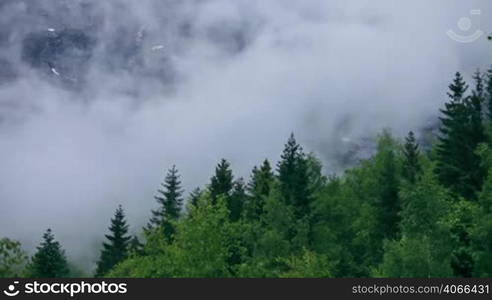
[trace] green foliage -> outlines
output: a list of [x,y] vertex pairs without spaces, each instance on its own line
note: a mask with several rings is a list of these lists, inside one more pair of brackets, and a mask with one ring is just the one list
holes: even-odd
[[128,230],[128,226],[126,222],[123,209],[120,205],[116,211],[114,216],[111,220],[111,224],[109,228],[110,232],[110,235],[105,235],[108,242],[103,243],[103,248],[101,252],[100,258],[97,264],[96,277],[100,277],[103,276],[117,264],[128,257],[131,236],[127,236]]
[[385,277],[402,278],[415,277],[419,278],[442,277],[452,277],[452,272],[450,265],[450,259],[447,251],[442,251],[440,245],[434,241],[429,236],[423,235],[410,237],[405,236],[399,240],[388,242],[384,245],[385,254],[382,265],[372,273],[376,277]]
[[215,171],[215,175],[211,178],[211,182],[209,187],[211,199],[212,203],[215,203],[220,195],[228,197],[230,194],[233,187],[233,180],[234,180],[232,172],[230,168],[230,164],[226,159],[222,159],[216,167]]
[[309,187],[308,165],[306,156],[303,152],[302,147],[297,143],[293,134],[291,134],[285,146],[279,162],[277,166],[278,180],[280,184],[280,190],[282,198],[285,203],[294,207],[297,216],[300,217],[309,214],[312,197]]
[[202,195],[202,191],[199,186],[190,193],[188,200],[188,204],[191,206],[195,206],[197,205],[199,200]]
[[0,241],[0,278],[16,277],[20,277],[23,273],[28,261],[28,258],[25,252],[22,250],[21,245],[18,241],[11,240],[7,238],[2,238]]
[[480,162],[480,158],[476,151],[479,144],[486,141],[484,128],[482,122],[483,88],[480,74],[475,76],[476,82],[476,87],[471,96],[466,96],[466,92],[468,87],[460,73],[457,73],[453,82],[450,86],[449,96],[451,100],[445,104],[445,109],[441,110],[443,117],[440,118],[442,124],[440,130],[441,134],[437,148],[438,163],[436,171],[442,184],[461,196],[467,199],[476,199],[477,191],[480,191],[485,175],[484,170]]
[[128,252],[129,256],[134,256],[141,255],[144,253],[143,250],[144,245],[141,243],[137,236],[134,235],[130,240],[128,246]]
[[437,183],[432,168],[428,168],[415,184],[408,184],[403,187],[400,194],[402,202],[401,221],[401,238],[385,242],[383,262],[373,271],[374,276],[389,277],[447,277],[452,276],[451,263],[451,240],[449,232],[443,222],[449,213],[448,207],[450,199],[449,193]]
[[[421,151],[413,131],[402,141],[396,139],[386,130],[379,136],[375,153],[338,176],[326,177],[320,160],[313,153],[306,155],[292,134],[285,145],[276,169],[266,160],[258,167],[254,166],[248,185],[240,178],[235,181],[230,164],[224,158],[218,164],[207,188],[194,190],[189,196],[185,214],[181,214],[182,191],[178,173],[174,165],[169,171],[157,198],[160,208],[154,211],[150,224],[144,232],[144,243],[127,235],[127,227],[122,209],[117,210],[98,265],[98,274],[114,277],[360,277],[492,277],[492,122],[483,109],[492,110],[492,69],[486,75],[476,72],[474,89],[467,95],[468,86],[459,72],[450,86],[449,100],[442,111],[440,132],[437,144],[428,151]],[[49,231],[28,269],[31,276],[47,277],[68,276],[68,271],[63,251]],[[22,273],[23,254],[18,243],[0,239],[0,276]]]
[[229,199],[227,203],[228,209],[230,213],[230,220],[233,222],[238,221],[242,215],[244,207],[244,205],[247,200],[246,192],[246,188],[242,177],[234,182],[233,190]]
[[313,197],[317,196],[319,192],[323,189],[327,182],[327,178],[323,174],[323,168],[321,160],[316,157],[314,153],[309,153],[306,158],[307,170],[308,182],[309,186],[308,188],[309,192],[313,195]]
[[471,246],[473,250],[473,257],[475,261],[473,275],[479,277],[492,277],[492,169],[489,169],[489,174],[483,188],[482,192],[480,193],[478,209],[475,212],[473,222],[469,228],[471,227],[470,234]]
[[259,169],[255,166],[252,171],[251,179],[248,185],[247,190],[250,196],[247,199],[245,206],[245,215],[247,219],[252,220],[258,220],[263,215],[265,203],[265,199],[270,195],[270,191],[275,180],[273,172],[270,164],[268,160],[264,160],[264,161]]
[[422,234],[428,236],[437,235],[441,234],[442,226],[441,222],[444,217],[449,212],[449,208],[452,198],[449,192],[444,188],[438,184],[437,179],[433,173],[432,166],[425,170],[422,176],[416,184],[407,184],[403,186],[400,195],[402,200],[401,225],[401,230],[403,235],[410,236]]
[[116,267],[109,275],[115,277],[121,276],[126,277],[228,277],[232,275],[228,263],[231,248],[234,246],[232,242],[236,227],[229,223],[229,213],[223,196],[219,197],[215,206],[207,194],[200,199],[200,203],[190,215],[177,225],[177,230],[174,242],[170,245],[164,241],[149,243],[144,250],[150,255],[133,258]]
[[289,278],[326,278],[331,277],[331,267],[330,263],[328,259],[325,255],[321,255],[307,250],[304,250],[302,254],[297,256],[293,256],[289,258],[284,261],[287,266],[288,270],[280,275],[280,277]]
[[159,209],[152,211],[152,217],[146,229],[157,227],[161,227],[165,236],[168,240],[172,240],[175,230],[173,223],[180,217],[183,201],[182,196],[183,192],[181,188],[181,183],[179,179],[178,171],[174,165],[167,173],[164,183],[161,184],[162,188],[158,190],[159,196],[154,197],[159,205]]
[[400,209],[400,201],[398,196],[400,180],[400,168],[397,157],[398,146],[396,142],[391,136],[389,132],[384,131],[378,141],[378,151],[374,159],[374,175],[376,179],[377,195],[376,204],[380,212],[381,233],[384,238],[392,238],[398,236],[398,224],[400,219],[399,215]]
[[420,161],[420,155],[419,146],[416,141],[414,133],[411,130],[408,135],[405,139],[405,142],[403,152],[404,157],[403,166],[403,170],[402,174],[405,179],[411,183],[415,183],[419,177],[422,170],[422,167]]
[[243,260],[242,264],[238,266],[237,276],[242,277],[277,277],[283,272],[287,270],[285,261],[296,249],[300,249],[298,241],[306,237],[302,226],[298,227],[300,220],[296,220],[294,208],[283,201],[278,184],[273,184],[269,194],[265,201],[264,212],[260,220],[255,220],[251,222],[247,222],[242,225],[242,240],[246,251]]
[[60,278],[69,276],[69,269],[65,254],[58,241],[55,240],[51,229],[48,229],[43,235],[43,242],[37,247],[37,251],[33,257],[31,262],[28,267],[28,277],[37,278]]
[[475,263],[474,266],[474,271],[473,275],[477,277],[492,277],[492,214],[481,211],[479,216],[475,221],[475,226],[472,228],[471,233],[472,246]]
[[378,230],[379,220],[377,209],[373,204],[378,193],[375,187],[376,178],[372,175],[373,167],[372,162],[365,162],[358,168],[347,172],[344,180],[335,177],[330,180],[317,199],[314,206],[313,248],[316,252],[325,254],[330,258],[333,265],[332,273],[335,277],[348,276],[352,277],[369,276],[370,272],[370,267],[379,261],[382,254],[381,245],[382,241]]
[[464,200],[460,200],[452,205],[450,212],[445,221],[450,230],[451,237],[454,247],[452,254],[452,259],[451,264],[455,276],[460,277],[472,277],[475,266],[473,249],[472,246],[471,235],[477,220],[479,208],[476,203]]

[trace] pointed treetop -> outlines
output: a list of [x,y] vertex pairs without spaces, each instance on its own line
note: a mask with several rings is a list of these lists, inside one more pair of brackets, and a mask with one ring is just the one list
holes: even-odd
[[147,229],[157,228],[168,222],[179,219],[181,212],[183,201],[183,190],[181,186],[180,176],[175,164],[168,171],[164,181],[161,185],[161,189],[158,190],[158,195],[154,197],[160,207],[156,210],[152,210],[152,217],[147,227]]
[[233,186],[233,176],[232,171],[230,168],[230,164],[226,159],[221,159],[220,163],[216,167],[215,171],[215,175],[211,178],[210,191],[212,202],[216,204],[217,197],[220,195],[229,196]]
[[479,97],[483,97],[484,91],[484,75],[479,71],[481,70],[478,70],[474,73],[473,78],[475,81],[475,90],[473,91],[474,95],[478,96]]
[[109,228],[110,233],[105,235],[107,242],[102,243],[102,248],[99,260],[97,264],[96,277],[104,276],[108,272],[116,265],[128,257],[129,250],[129,246],[131,238],[128,234],[128,226],[125,219],[125,214],[121,205],[119,205],[115,212],[114,216],[111,221]]
[[418,176],[422,169],[420,163],[419,158],[420,154],[419,145],[416,140],[414,133],[410,131],[405,139],[405,142],[403,152],[405,160],[404,161],[403,175],[410,183],[415,183]]
[[58,241],[56,241],[51,229],[48,229],[43,235],[43,240],[37,248],[37,251],[33,257],[32,262],[29,268],[29,275],[33,277],[41,277],[46,278],[50,277],[55,278],[65,277],[69,275],[68,263],[67,262],[64,251]]
[[468,89],[468,86],[460,72],[456,72],[454,80],[453,78],[453,83],[449,85],[450,92],[448,92],[448,96],[452,99],[453,102],[460,102],[462,101],[465,94]]

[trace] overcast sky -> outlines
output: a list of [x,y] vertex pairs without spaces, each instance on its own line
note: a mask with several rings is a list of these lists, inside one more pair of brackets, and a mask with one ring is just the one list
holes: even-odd
[[[439,108],[446,99],[446,88],[454,73],[459,70],[468,78],[477,68],[486,69],[492,62],[492,44],[483,36],[470,43],[459,43],[445,35],[449,29],[468,38],[477,30],[492,31],[492,1],[417,1],[235,0],[184,1],[156,0],[84,1],[80,0],[34,1],[4,0],[0,5],[0,235],[21,240],[28,249],[39,243],[42,232],[50,226],[73,260],[88,262],[95,261],[97,248],[117,204],[123,204],[133,231],[140,231],[155,206],[153,196],[167,169],[176,163],[186,189],[206,185],[218,160],[224,157],[231,161],[236,175],[247,177],[252,167],[266,158],[276,161],[290,132],[294,132],[306,151],[314,151],[327,165],[326,173],[340,172],[339,155],[364,138],[372,137],[385,127],[391,128],[398,137],[410,130],[418,131],[435,119]],[[75,32],[76,39],[62,39],[68,32]],[[38,46],[47,40],[56,46]],[[472,9],[480,9],[481,14],[470,14]],[[468,31],[466,21],[471,20]]]

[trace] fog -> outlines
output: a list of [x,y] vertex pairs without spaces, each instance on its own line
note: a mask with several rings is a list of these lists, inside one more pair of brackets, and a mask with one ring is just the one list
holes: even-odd
[[[252,167],[266,158],[276,161],[289,134],[293,132],[306,151],[315,153],[325,162],[325,173],[340,172],[345,167],[346,153],[352,151],[355,158],[371,152],[366,141],[388,126],[397,137],[410,130],[419,131],[435,121],[439,108],[446,99],[447,86],[455,71],[461,71],[468,79],[477,68],[486,69],[492,61],[492,45],[484,36],[471,43],[460,43],[449,38],[445,32],[450,29],[465,35],[480,29],[488,33],[492,27],[492,3],[488,1],[351,1],[213,0],[203,1],[185,0],[101,1],[91,0],[39,1],[1,0],[0,12],[0,235],[18,239],[29,250],[39,243],[43,231],[50,227],[66,250],[69,258],[90,269],[97,258],[97,251],[117,204],[124,206],[133,232],[138,233],[150,216],[150,209],[155,207],[154,195],[168,168],[176,163],[186,190],[207,184],[216,163],[222,157],[231,161],[236,177],[248,177]],[[460,32],[456,22],[462,17],[470,17],[473,22],[469,32]],[[481,15],[470,15],[470,9],[481,9]]]

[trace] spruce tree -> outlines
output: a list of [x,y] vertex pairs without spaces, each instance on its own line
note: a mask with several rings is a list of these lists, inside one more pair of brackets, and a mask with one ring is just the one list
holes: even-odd
[[34,278],[58,278],[67,277],[69,274],[68,264],[65,255],[65,253],[58,241],[56,241],[50,228],[43,235],[43,242],[37,247],[37,251],[33,257],[29,269],[29,275]]
[[230,170],[230,165],[228,161],[224,159],[222,159],[215,169],[215,175],[211,179],[211,183],[209,188],[211,197],[212,204],[216,204],[218,197],[221,195],[228,197],[230,196],[231,191],[233,187],[233,176],[231,168]]
[[233,222],[238,221],[241,217],[246,199],[246,191],[244,182],[242,178],[235,181],[231,195],[228,202],[228,207],[230,214],[230,220]]
[[441,111],[443,115],[440,119],[441,121],[439,143],[436,150],[437,156],[437,166],[436,171],[440,181],[444,186],[449,188],[456,193],[468,199],[476,199],[476,191],[480,190],[485,176],[479,155],[476,153],[477,147],[480,143],[485,142],[485,135],[482,120],[483,87],[478,75],[474,76],[477,82],[476,88],[473,92],[471,98],[465,95],[468,87],[460,73],[457,73],[448,93],[450,100]]
[[253,169],[250,182],[248,183],[247,190],[249,195],[245,210],[246,210],[246,217],[249,219],[254,219],[258,220],[263,213],[266,198],[269,196],[272,186],[274,179],[274,175],[269,161],[266,158],[259,169],[256,165]]
[[419,159],[420,155],[419,146],[416,141],[414,133],[410,131],[405,139],[405,142],[403,152],[404,156],[403,169],[403,175],[405,179],[411,183],[415,183],[419,176],[421,172],[422,167],[421,167]]
[[100,277],[105,275],[109,271],[116,265],[128,257],[129,245],[131,238],[128,234],[128,226],[125,219],[124,211],[121,205],[117,209],[114,216],[111,220],[111,224],[109,228],[111,234],[105,235],[105,236],[108,241],[103,243],[103,248],[101,252],[100,259],[97,264],[96,277]]
[[380,213],[381,231],[384,238],[393,238],[397,236],[399,232],[398,226],[400,219],[399,213],[400,215],[401,206],[398,194],[399,190],[399,176],[398,163],[396,157],[395,150],[396,148],[395,143],[388,131],[384,131],[382,135],[380,136],[378,146],[378,152],[375,158],[376,168],[375,173],[377,194],[378,200],[377,204],[380,209]]
[[310,210],[310,206],[312,198],[309,188],[309,181],[307,160],[302,148],[296,141],[293,133],[292,133],[285,146],[279,162],[277,166],[278,178],[280,186],[280,192],[284,201],[288,205],[293,205],[295,209],[297,218],[307,215]]
[[[468,87],[460,73],[456,73],[455,79],[449,87],[450,91],[448,94],[450,101],[445,104],[445,108],[440,112],[444,115],[440,118],[441,122],[439,142],[436,151],[438,158],[436,170],[440,181],[445,187],[453,187],[462,176],[460,168],[462,164],[461,160],[462,150],[459,145],[464,137],[464,131],[463,127],[466,122],[466,117],[465,94],[468,89]],[[457,191],[459,187],[454,187],[453,190]]]
[[178,171],[174,165],[169,169],[164,182],[161,184],[162,188],[158,190],[159,195],[155,197],[160,207],[156,210],[151,211],[153,215],[147,228],[162,228],[165,236],[170,242],[175,231],[174,222],[179,219],[181,212],[183,199],[182,198],[183,192],[181,186],[181,182],[179,179]]

